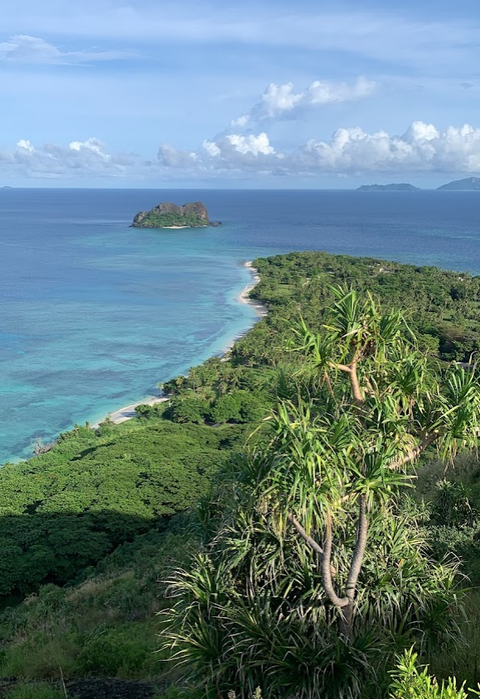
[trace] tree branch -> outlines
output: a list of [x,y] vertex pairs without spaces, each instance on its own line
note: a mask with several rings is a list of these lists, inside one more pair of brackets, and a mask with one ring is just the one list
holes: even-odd
[[310,547],[320,558],[322,560],[324,555],[324,551],[319,545],[312,537],[308,535],[302,525],[298,521],[292,514],[288,514],[287,518],[293,525],[297,531]]
[[366,514],[366,499],[364,494],[360,495],[359,515],[357,527],[356,543],[348,576],[346,586],[346,595],[350,602],[353,603],[358,579],[361,569],[366,548],[368,525]]
[[330,362],[329,364],[331,368],[334,368],[340,371],[347,373],[351,373],[351,369],[350,365],[338,364],[334,362]]
[[336,593],[332,581],[331,560],[332,538],[332,526],[330,514],[327,514],[326,520],[324,544],[323,549],[323,555],[321,563],[322,581],[325,592],[331,603],[336,607],[341,609],[349,604],[349,600],[348,597],[339,597]]
[[357,360],[354,359],[351,364],[348,365],[331,362],[329,364],[330,367],[349,374],[352,391],[354,398],[355,403],[359,405],[364,403],[364,396],[358,379],[357,370]]
[[391,470],[396,470],[418,458],[423,451],[440,437],[439,433],[435,432],[425,437],[414,449],[409,452],[404,456],[392,462],[388,467]]
[[361,388],[359,382],[357,372],[357,364],[355,360],[350,366],[350,380],[353,394],[355,402],[359,405],[363,404],[365,399]]

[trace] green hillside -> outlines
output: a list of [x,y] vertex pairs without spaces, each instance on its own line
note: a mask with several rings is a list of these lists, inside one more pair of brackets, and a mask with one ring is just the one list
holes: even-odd
[[[246,486],[243,453],[268,444],[272,433],[262,419],[283,399],[295,402],[319,391],[314,379],[304,377],[305,358],[297,352],[299,319],[318,332],[335,297],[331,285],[350,284],[364,297],[372,291],[384,309],[402,308],[410,331],[418,336],[420,352],[429,357],[440,377],[448,360],[467,362],[480,348],[480,279],[469,275],[369,259],[314,253],[295,253],[254,261],[262,280],[250,295],[270,308],[268,315],[235,344],[226,361],[215,357],[163,386],[172,396],[170,404],[139,408],[139,419],[115,426],[105,422],[97,433],[85,426],[63,435],[51,453],[0,469],[0,592],[2,596],[0,670],[0,694],[15,699],[50,699],[64,695],[62,676],[69,696],[91,697],[93,678],[108,678],[137,685],[118,685],[120,691],[173,699],[187,682],[185,697],[206,696],[187,683],[201,681],[168,659],[169,617],[155,613],[172,607],[169,582],[176,567],[190,568],[200,554],[223,544],[238,525],[238,512],[232,509]],[[447,477],[433,450],[427,454],[415,498],[403,496],[392,505],[392,523],[409,517],[423,553],[411,581],[431,579],[423,561],[441,561],[451,550],[464,559],[461,568],[477,586],[479,579],[477,533],[480,527],[480,467],[474,454],[467,457]],[[476,592],[470,594],[466,622],[446,587],[446,607],[440,617],[457,619],[467,638],[454,654],[442,640],[444,651],[429,655],[428,643],[417,645],[422,658],[429,659],[440,676],[455,673],[471,685],[480,680],[477,638],[467,630],[479,620]],[[240,677],[231,690],[247,698],[256,690]],[[304,574],[288,583],[296,588],[312,578],[310,559],[305,559]],[[294,697],[275,689],[273,675],[263,689],[264,696]],[[276,534],[270,531],[265,556],[274,564]],[[387,556],[376,550],[386,579],[391,575]],[[359,647],[346,663],[352,668],[367,650]],[[383,649],[384,665],[395,664],[390,646]],[[294,540],[289,540],[282,565],[288,567]],[[456,578],[453,569],[443,569],[443,580]],[[253,604],[246,616],[265,612]],[[377,696],[371,687],[365,689],[363,696]],[[110,685],[106,696],[115,697],[116,688]],[[465,587],[460,577],[454,585]],[[264,426],[248,437],[260,423]]]

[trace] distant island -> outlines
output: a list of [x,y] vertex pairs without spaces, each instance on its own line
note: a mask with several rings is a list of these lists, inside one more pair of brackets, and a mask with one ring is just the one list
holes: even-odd
[[138,228],[168,228],[172,229],[183,228],[195,228],[221,225],[221,223],[216,221],[210,221],[206,206],[201,202],[186,203],[182,207],[173,203],[163,202],[147,211],[142,211],[136,214],[131,225]]
[[439,190],[462,191],[480,191],[480,178],[476,177],[470,177],[461,180],[457,180],[443,185],[437,188]]
[[384,185],[379,184],[363,185],[357,188],[357,191],[420,191],[420,188],[408,183],[392,183]]
[[4,185],[3,187],[2,185],[2,189],[6,190],[10,190],[14,188],[13,187],[8,185]]

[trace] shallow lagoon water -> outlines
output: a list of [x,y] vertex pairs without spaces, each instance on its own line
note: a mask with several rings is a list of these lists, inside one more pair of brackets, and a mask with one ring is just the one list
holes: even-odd
[[[92,422],[121,406],[155,393],[157,384],[216,354],[255,321],[254,308],[237,302],[236,296],[252,279],[241,263],[253,257],[304,249],[378,257],[480,273],[480,194],[473,192],[422,192],[206,191],[112,190],[12,190],[0,190],[0,461],[27,457],[37,436],[49,440],[76,423]],[[163,200],[181,202],[204,200],[212,218],[224,221],[222,227],[199,230],[163,231],[133,229],[128,226],[134,214]]]

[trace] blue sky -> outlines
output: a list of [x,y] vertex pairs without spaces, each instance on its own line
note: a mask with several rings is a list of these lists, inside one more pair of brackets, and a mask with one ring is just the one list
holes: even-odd
[[402,3],[360,2],[261,1],[236,3],[214,0],[164,2],[149,0],[2,0],[0,43],[0,78],[2,105],[0,144],[0,183],[17,186],[180,187],[352,187],[364,182],[410,181],[428,188],[457,177],[480,175],[480,8],[478,1],[406,0]]

